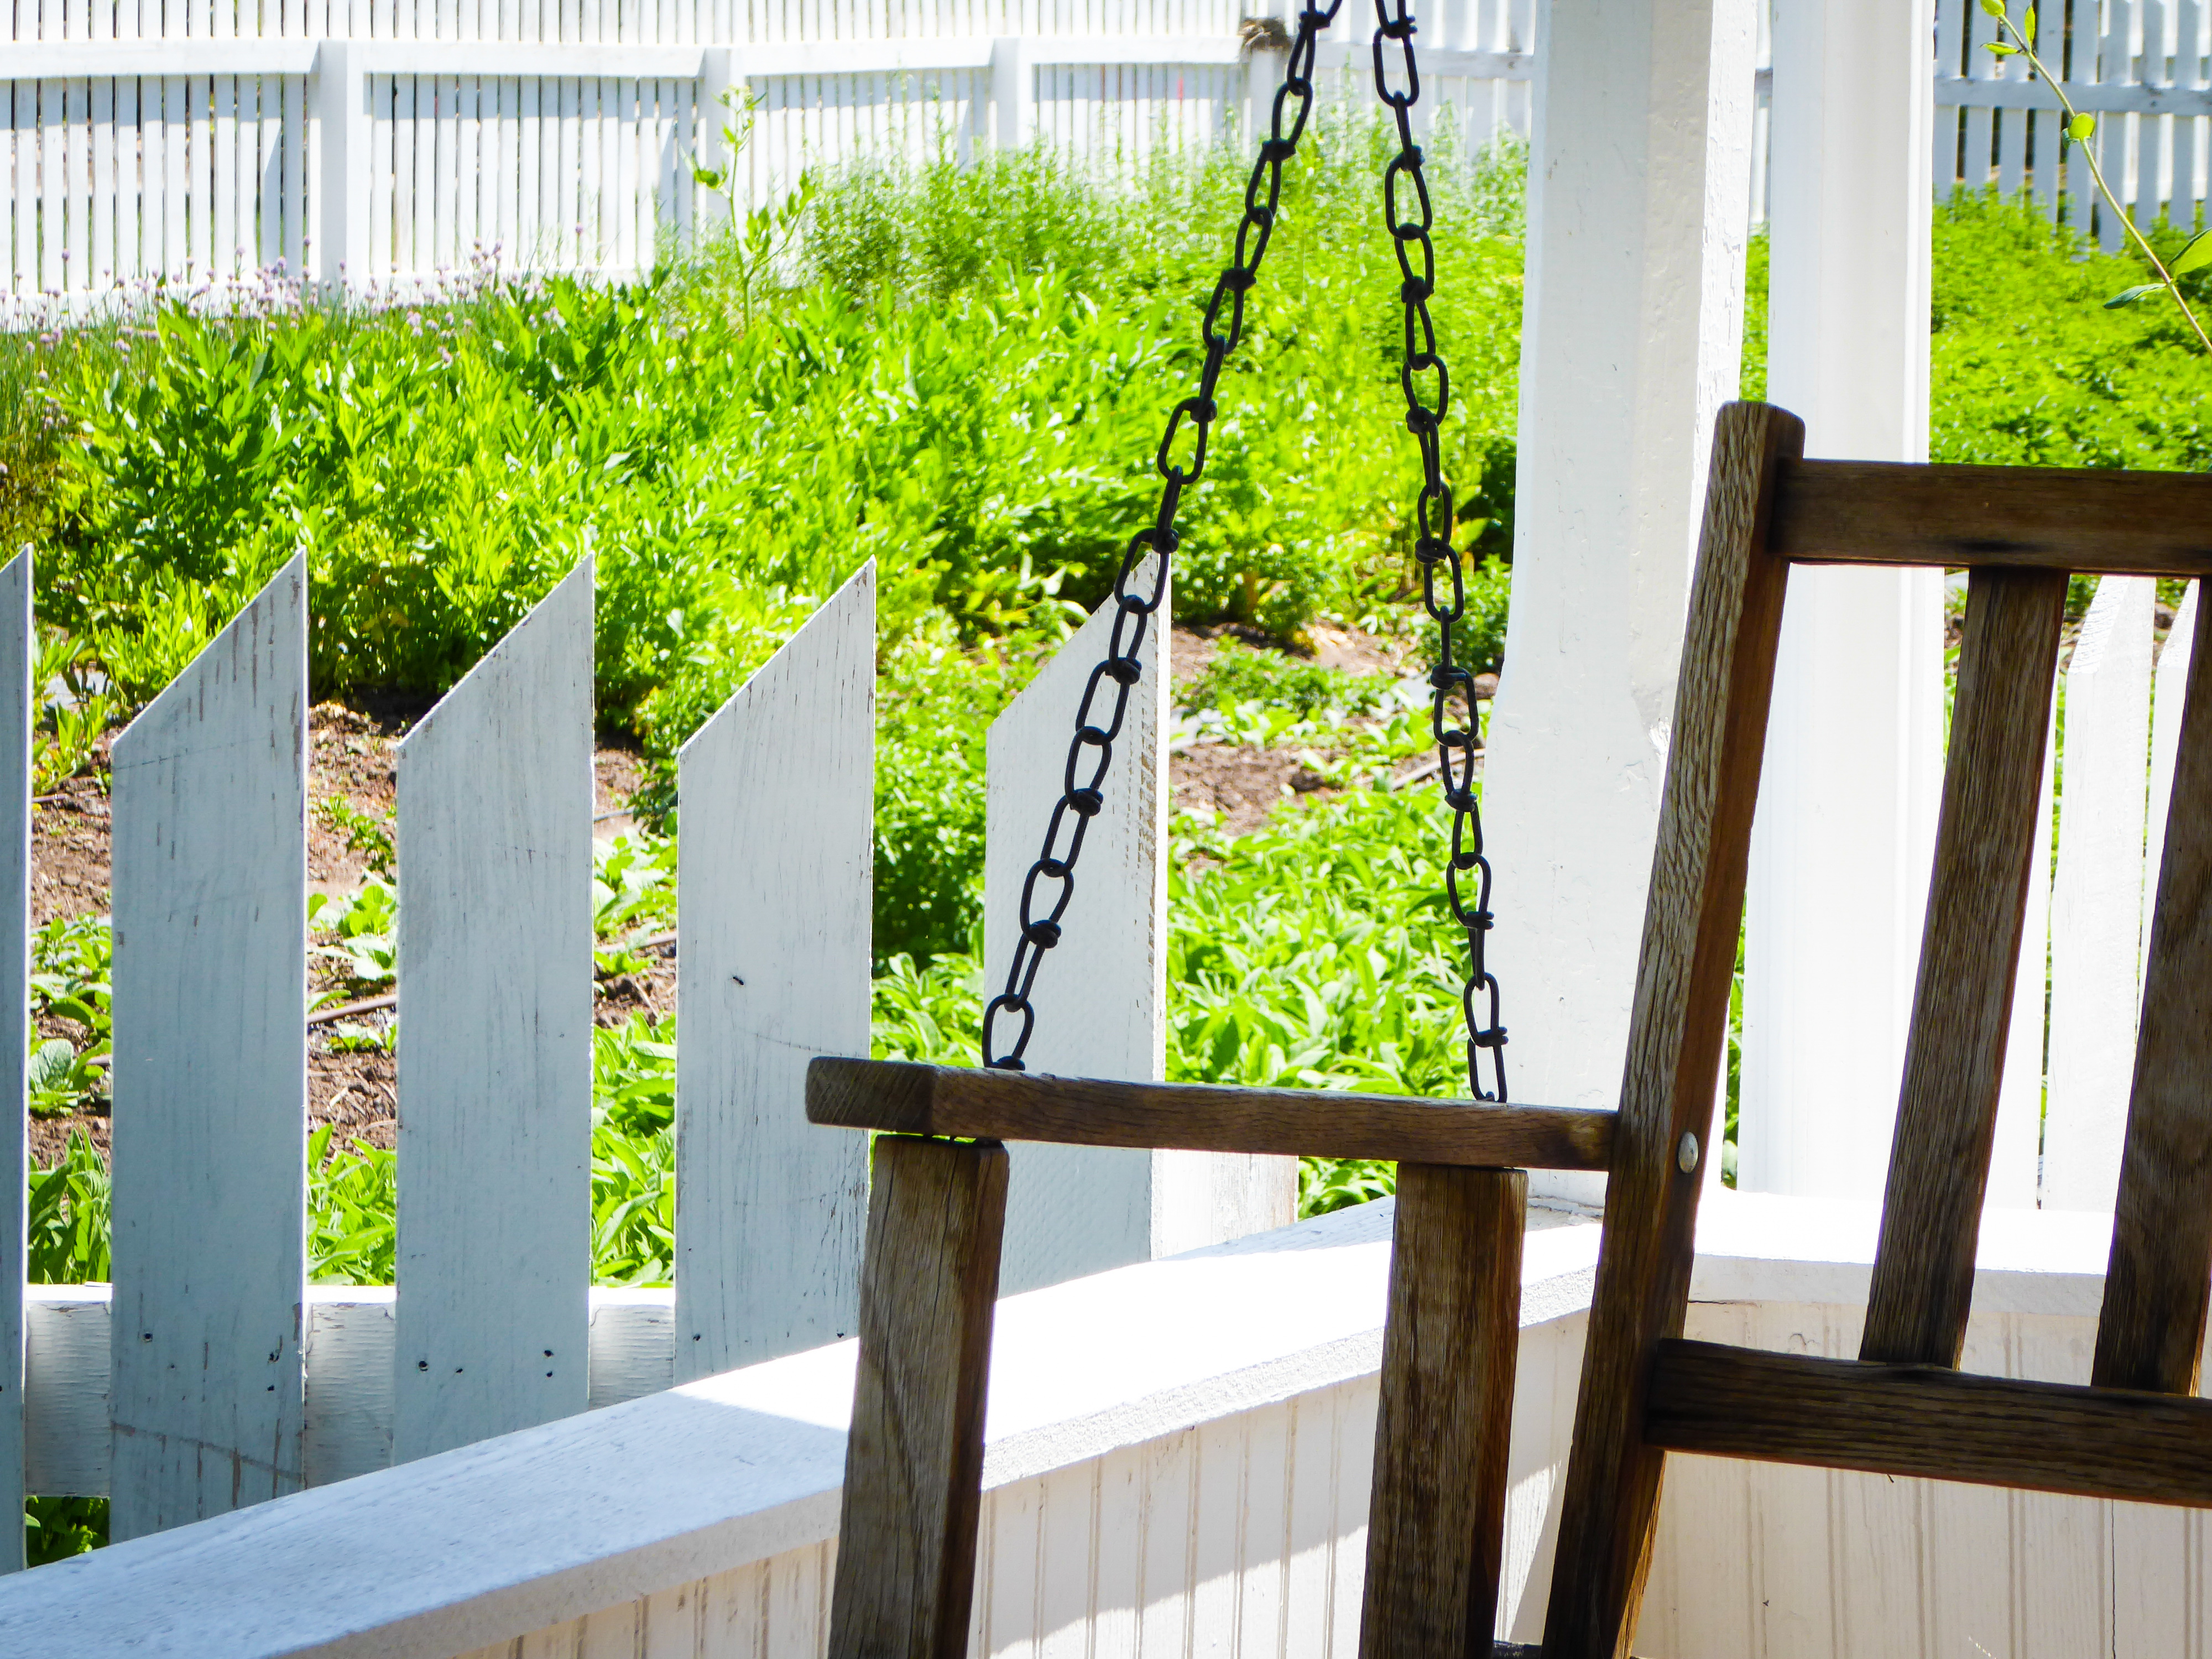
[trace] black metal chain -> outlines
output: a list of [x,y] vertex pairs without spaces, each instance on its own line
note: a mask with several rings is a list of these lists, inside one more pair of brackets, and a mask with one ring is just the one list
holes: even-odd
[[[1377,23],[1371,45],[1376,95],[1394,115],[1401,147],[1383,174],[1383,210],[1401,274],[1405,343],[1400,379],[1407,403],[1407,424],[1419,447],[1424,479],[1417,501],[1416,559],[1420,568],[1424,606],[1439,628],[1439,654],[1428,679],[1433,692],[1431,721],[1443,799],[1454,815],[1444,889],[1455,917],[1467,933],[1470,968],[1462,997],[1470,1088],[1477,1098],[1503,1102],[1507,1097],[1498,983],[1486,964],[1486,941],[1494,921],[1490,907],[1492,872],[1486,854],[1473,771],[1477,747],[1473,674],[1453,659],[1454,628],[1465,613],[1466,598],[1460,556],[1453,544],[1454,500],[1441,465],[1441,426],[1449,407],[1449,380],[1427,305],[1436,289],[1432,205],[1411,121],[1420,91],[1407,0],[1376,0]],[[1407,84],[1402,91],[1391,87],[1385,64],[1385,41],[1399,43]],[[1410,184],[1419,216],[1409,219],[1401,210],[1401,188]],[[1435,374],[1435,406],[1425,404],[1419,378]],[[1495,1090],[1482,1088],[1480,1055],[1490,1054]],[[1470,872],[1476,875],[1474,903],[1468,906],[1460,882]],[[1438,570],[1449,571],[1449,602],[1437,599]],[[1487,994],[1487,1020],[1477,1016],[1476,998]]]
[[[1197,390],[1172,410],[1154,462],[1164,483],[1153,525],[1137,532],[1122,562],[1114,589],[1115,616],[1105,656],[1092,672],[1077,713],[1061,791],[1047,825],[1042,849],[1024,878],[1019,905],[1020,930],[1004,988],[985,1009],[981,1044],[985,1066],[1020,1072],[1036,1018],[1030,997],[1043,956],[1057,944],[1074,888],[1074,872],[1089,823],[1103,807],[1103,786],[1126,714],[1129,692],[1142,673],[1139,652],[1165,590],[1170,560],[1180,542],[1174,526],[1184,489],[1202,477],[1220,372],[1241,338],[1246,295],[1254,286],[1277,218],[1284,164],[1294,155],[1314,102],[1312,77],[1320,33],[1333,22],[1344,0],[1332,0],[1325,8],[1304,8],[1272,105],[1270,134],[1259,146],[1230,264],[1219,276],[1200,326],[1205,353]],[[1002,1013],[1021,1018],[1020,1031],[1009,1048],[996,1042],[996,1021]],[[1159,556],[1148,594],[1132,591],[1132,580],[1152,553]],[[1111,716],[1102,726],[1093,713],[1103,684],[1114,686]],[[1171,455],[1186,420],[1194,432],[1188,465]],[[1056,884],[1045,905],[1039,887]]]

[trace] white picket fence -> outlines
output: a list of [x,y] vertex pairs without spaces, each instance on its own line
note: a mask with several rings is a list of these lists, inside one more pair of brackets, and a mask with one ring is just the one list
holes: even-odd
[[[741,204],[778,198],[807,167],[859,155],[960,155],[1039,140],[1132,161],[1159,144],[1200,144],[1249,125],[1273,93],[1281,55],[1244,46],[1235,0],[841,0],[785,7],[756,0],[560,0],[559,4],[440,0],[24,0],[0,53],[0,289],[21,321],[141,295],[158,283],[193,289],[303,278],[364,290],[421,292],[487,269],[633,272],[727,209],[693,168],[733,169]],[[1440,31],[1426,38],[1425,118],[1444,107],[1476,142],[1507,123],[1527,131],[1534,0],[1445,0]],[[1370,18],[1347,7],[1321,64],[1364,99]],[[738,88],[757,97],[757,125],[735,162],[722,152],[723,94]]]
[[[860,571],[689,743],[679,758],[678,1224],[673,1293],[591,1290],[592,568],[588,557],[411,731],[398,751],[399,1021],[397,1286],[311,1292],[305,1282],[307,585],[303,561],[289,564],[117,741],[113,753],[113,1285],[0,1297],[0,1509],[25,1490],[110,1492],[114,1536],[123,1540],[841,1338],[853,1329],[866,1185],[864,1139],[804,1122],[803,1070],[814,1054],[866,1054],[869,1040],[874,647],[874,567]],[[1047,972],[1038,1061],[1126,1078],[1159,1077],[1164,1057],[1164,648],[1136,689],[1069,926],[1092,947]],[[1031,1286],[1287,1224],[1296,1194],[1291,1160],[1079,1151],[1024,1155],[1025,1227],[1009,1229],[1007,1283]],[[0,862],[9,872],[0,916],[4,1109],[17,1162],[0,1225],[0,1285],[21,1285],[31,620],[27,551],[0,576]],[[1045,749],[1063,749],[1103,613],[994,726],[988,777],[991,883],[1041,832]]]
[[[2099,115],[2098,161],[2116,195],[2145,230],[2166,212],[2177,225],[2193,226],[2206,192],[2212,145],[2212,6],[2204,0],[2044,0],[2038,48],[2078,109]],[[2027,188],[2054,217],[2064,204],[2068,223],[2094,231],[2105,248],[2118,248],[2125,235],[2119,221],[2100,205],[2092,208],[2094,189],[2086,167],[2062,161],[2059,106],[2049,89],[2032,80],[2023,56],[1997,57],[1985,48],[2000,37],[1997,24],[1974,0],[1937,0],[1937,122],[1933,181],[1939,200],[1957,186],[1996,188],[2008,196]]]

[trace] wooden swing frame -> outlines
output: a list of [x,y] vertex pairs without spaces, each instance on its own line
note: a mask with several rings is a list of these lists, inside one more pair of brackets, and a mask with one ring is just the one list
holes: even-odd
[[[1618,1113],[1333,1093],[1098,1081],[828,1058],[811,1064],[806,1107],[815,1123],[878,1131],[830,1651],[835,1659],[957,1659],[967,1650],[980,1504],[984,1410],[1010,1141],[1400,1159],[1362,1622],[1362,1659],[1461,1659],[1493,1650],[1528,1167],[1608,1170],[1607,1205],[1543,1648],[1551,1659],[1621,1659],[1633,1638],[1668,1451],[1694,1452],[2212,1507],[2212,1402],[2193,1397],[2212,1277],[2212,649],[2192,661],[2155,916],[2094,1385],[2080,1388],[1959,1373],[2023,918],[2068,574],[2212,576],[2211,477],[1804,460],[1798,420],[1767,405],[1733,404],[1718,417]],[[1787,575],[1795,562],[1967,567],[1972,574],[1933,878],[1863,1358],[1843,1362],[1681,1340]]]

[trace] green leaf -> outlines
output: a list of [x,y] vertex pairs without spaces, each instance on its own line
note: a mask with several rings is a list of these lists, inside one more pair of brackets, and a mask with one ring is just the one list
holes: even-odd
[[710,189],[720,189],[723,180],[723,174],[718,170],[695,166],[691,171],[695,181]]
[[1985,49],[1997,56],[2016,55],[2019,51],[2018,47],[2010,44],[2000,41],[1985,43]]
[[2148,283],[2133,286],[2122,291],[2105,302],[2105,308],[2111,309],[2122,307],[2147,295],[2159,291],[2164,285],[2160,283]]
[[2020,29],[2024,39],[2032,44],[2036,38],[2037,15],[2034,8],[2031,6],[2026,12]]
[[1988,15],[1993,17],[2002,18],[2005,16],[2007,9],[2003,0],[1981,0],[1982,9]]
[[2083,112],[2075,114],[2067,125],[2067,137],[2077,142],[2084,141],[2094,134],[2095,128],[2095,118],[2090,114]]
[[72,1044],[65,1039],[55,1038],[43,1043],[30,1059],[27,1079],[30,1088],[34,1091],[59,1091],[70,1088],[76,1061],[76,1053]]
[[2212,264],[2212,229],[2194,236],[2170,266],[2171,274],[2178,276]]

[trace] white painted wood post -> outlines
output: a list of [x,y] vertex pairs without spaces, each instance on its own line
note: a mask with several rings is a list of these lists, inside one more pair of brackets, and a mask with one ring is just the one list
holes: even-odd
[[394,1459],[403,1462],[583,1410],[587,1400],[586,1304],[591,1270],[590,1127],[593,989],[592,902],[593,565],[588,556],[406,736],[398,762],[400,1037]]
[[2054,696],[2035,821],[2038,826],[1985,1199],[1985,1207],[2033,1209],[2039,1203],[2048,990],[2057,724]]
[[[33,553],[26,547],[0,573],[0,1119],[9,1126],[0,1139],[0,1513],[20,1513],[24,1486],[24,1286],[26,1279],[27,1079],[32,726],[38,689],[32,683],[37,656],[33,605]],[[20,1570],[25,1556],[22,1528],[0,1525],[0,1573]]]
[[[1523,332],[1514,605],[1486,764],[1484,820],[1497,874],[1492,960],[1504,987],[1509,1081],[1521,1100],[1609,1108],[1617,1103],[1684,616],[1716,411],[1738,382],[1755,30],[1753,0],[1627,0],[1619,5],[1549,4],[1540,9]],[[1565,1175],[1534,1182],[1531,1190],[1601,1194],[1602,1176]]]
[[2042,1182],[2045,1207],[2109,1212],[2114,1204],[2133,1063],[2137,1018],[2154,584],[2149,577],[2103,577],[2076,640],[2067,678],[2059,807],[2060,835],[2051,913],[2051,993]]
[[2170,809],[2187,673],[2196,638],[2202,582],[2191,581],[2159,654],[2154,678],[2141,952],[2138,972],[2147,954]]
[[695,112],[698,150],[702,166],[725,173],[722,189],[702,189],[688,183],[683,188],[695,191],[702,204],[702,234],[709,234],[730,222],[732,202],[738,192],[738,179],[731,175],[744,159],[731,152],[722,136],[726,126],[734,124],[736,117],[722,100],[734,91],[741,97],[744,88],[738,48],[716,45],[704,51]]
[[994,38],[991,47],[990,88],[995,114],[996,148],[1004,155],[1027,144],[1031,132],[1035,97],[1035,64],[1020,37]]
[[[1944,700],[1942,572],[1803,567],[1790,580],[1753,843],[1748,887],[1739,1183],[1744,1189],[1873,1198],[1883,1190],[1920,946],[1941,781]],[[1926,460],[1931,253],[1929,152],[1932,117],[1931,0],[1784,0],[1774,31],[1768,398],[1805,420],[1808,456],[1912,462]]]
[[[1089,825],[1060,945],[1045,957],[1032,994],[1036,1024],[1025,1059],[1030,1073],[1147,1080],[1163,1077],[1165,1065],[1166,831],[1167,757],[1164,747],[1169,599],[1162,599],[1104,786],[1105,806]],[[1287,1224],[1295,1212],[1296,1161],[1235,1155],[1016,1145],[1012,1156],[1001,1292],[1007,1294]],[[985,923],[986,997],[1001,988],[1018,934],[1019,894],[1062,784],[1075,712],[1111,631],[1115,605],[1109,599],[1051,659],[993,725],[988,737]]]
[[300,1486],[303,1393],[301,1318],[305,1292],[307,567],[295,557],[112,745],[112,1537],[125,1540],[273,1498]]
[[319,130],[319,167],[317,174],[318,274],[323,284],[334,289],[362,289],[369,280],[369,129],[367,76],[358,70],[355,49],[344,40],[325,41],[318,47],[313,86]]
[[684,1381],[845,1338],[854,1332],[867,1180],[866,1137],[809,1125],[804,1110],[805,1070],[816,1054],[866,1055],[870,1047],[875,564],[869,561],[684,745],[679,755],[678,1144],[677,1380]]

